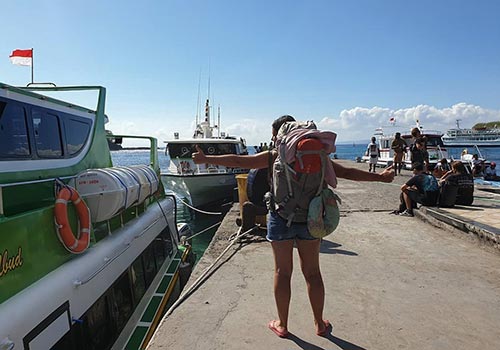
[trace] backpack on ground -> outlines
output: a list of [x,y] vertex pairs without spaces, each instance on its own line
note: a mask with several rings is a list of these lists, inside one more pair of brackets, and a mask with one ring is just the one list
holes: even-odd
[[436,178],[431,174],[424,174],[423,183],[424,199],[422,204],[428,206],[433,206],[437,204],[439,193],[439,186]]
[[[324,145],[320,139],[315,137],[319,132],[312,121],[306,122],[288,122],[282,125],[277,135],[278,155],[272,166],[272,175],[271,198],[274,203],[271,204],[271,210],[275,210],[279,215],[287,221],[287,226],[296,223],[307,223],[311,225],[310,232],[313,236],[317,235],[322,237],[332,232],[338,223],[338,209],[336,201],[338,197],[329,190],[325,181],[325,171],[327,164],[330,160]],[[294,152],[293,162],[287,164],[287,152]],[[308,216],[313,199],[314,210]],[[325,219],[325,215],[330,216]],[[337,219],[332,217],[336,215]]]
[[442,185],[439,192],[438,202],[438,206],[443,207],[453,207],[455,204],[458,192],[458,185],[454,183],[447,181],[445,181]]
[[262,169],[251,169],[248,174],[247,181],[247,188],[246,188],[248,200],[258,206],[265,207],[264,197],[266,193],[270,190],[268,179],[268,171],[267,167]]

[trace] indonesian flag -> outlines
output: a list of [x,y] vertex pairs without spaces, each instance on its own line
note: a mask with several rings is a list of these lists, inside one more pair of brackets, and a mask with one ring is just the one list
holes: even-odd
[[28,66],[32,66],[33,53],[33,49],[29,49],[23,50],[17,49],[12,52],[12,53],[9,58],[10,58],[11,62],[16,65]]

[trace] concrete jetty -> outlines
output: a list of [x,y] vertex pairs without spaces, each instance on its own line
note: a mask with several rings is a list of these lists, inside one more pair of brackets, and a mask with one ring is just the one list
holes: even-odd
[[[277,317],[273,294],[273,259],[270,244],[260,235],[247,236],[231,247],[204,283],[199,287],[168,317],[164,318],[147,349],[209,350],[222,349],[340,349],[347,350],[378,349],[382,350],[403,349],[419,350],[430,349],[448,350],[467,349],[500,350],[500,209],[500,196],[489,193],[477,193],[473,207],[442,208],[421,208],[413,219],[388,214],[398,206],[400,187],[412,174],[405,170],[392,184],[357,182],[340,179],[336,192],[342,197],[341,222],[337,230],[322,242],[320,260],[326,291],[325,317],[333,324],[333,333],[325,338],[315,335],[312,315],[298,259],[295,251],[289,324],[290,338],[280,339],[267,328],[268,321]],[[226,216],[211,244],[193,273],[192,282],[210,265],[228,244],[228,240],[237,230],[235,219],[239,213],[236,203]],[[347,166],[366,167],[368,165],[338,160]]]

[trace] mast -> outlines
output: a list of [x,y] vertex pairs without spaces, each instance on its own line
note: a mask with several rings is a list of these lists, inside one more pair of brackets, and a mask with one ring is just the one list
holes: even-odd
[[218,138],[220,138],[220,132],[221,128],[220,123],[220,104],[218,107],[218,122],[217,126],[218,132]]

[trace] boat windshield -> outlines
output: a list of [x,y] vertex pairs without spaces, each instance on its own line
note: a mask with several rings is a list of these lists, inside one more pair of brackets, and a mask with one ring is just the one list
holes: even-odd
[[[212,155],[235,154],[237,153],[236,144],[230,143],[198,143],[198,144],[205,154]],[[190,158],[192,154],[195,150],[195,145],[186,143],[168,143],[167,148],[170,158]]]
[[443,146],[443,143],[441,137],[437,137],[429,136],[427,134],[427,143],[426,143],[428,147],[430,146],[432,147]]

